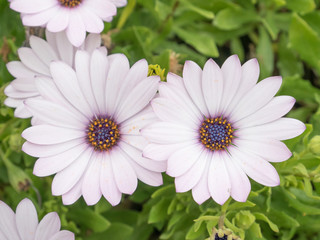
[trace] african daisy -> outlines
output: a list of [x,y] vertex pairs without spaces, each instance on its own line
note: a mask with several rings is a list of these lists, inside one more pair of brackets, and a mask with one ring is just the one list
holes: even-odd
[[159,87],[160,97],[153,100],[151,104],[156,114],[161,120],[148,126],[142,130],[142,134],[151,142],[143,151],[143,156],[159,161],[168,160],[167,174],[175,178],[176,192],[185,192],[192,189],[192,195],[196,202],[200,204],[211,197],[218,203],[222,205],[230,196],[237,201],[246,201],[251,188],[247,175],[258,183],[268,186],[277,186],[280,182],[277,172],[269,162],[279,162],[287,160],[292,154],[281,140],[289,139],[297,136],[305,130],[305,125],[297,120],[283,117],[294,105],[295,99],[289,96],[274,96],[281,86],[282,81],[281,77],[270,77],[257,83],[259,75],[259,66],[256,59],[252,59],[241,66],[238,56],[234,55],[227,59],[221,68],[211,59],[206,62],[203,71],[195,62],[187,61],[184,66],[182,78],[173,74],[168,74],[168,83],[162,83]]
[[[67,39],[65,33],[61,33],[53,34],[49,32],[46,32],[46,37],[47,41],[35,36],[30,36],[30,42],[31,48],[23,47],[18,50],[18,54],[20,58],[20,61],[12,61],[7,64],[7,69],[16,79],[9,84],[5,90],[5,94],[9,97],[4,101],[7,106],[15,108],[15,116],[19,118],[28,118],[32,116],[30,112],[25,107],[23,101],[29,98],[39,98],[39,93],[35,85],[35,78],[40,76],[43,77],[51,78],[51,74],[49,68],[50,63],[55,60],[62,60],[70,66],[74,67],[74,57],[76,48],[71,45]],[[89,34],[84,43],[80,48],[85,50],[90,53],[101,45],[101,37],[97,34]],[[106,51],[103,47],[100,51]]]
[[116,14],[117,10],[117,7],[121,7],[127,4],[127,0],[11,0],[10,7],[14,10],[21,13],[22,22],[26,26],[42,26],[47,28],[51,32],[55,33],[63,31],[66,32],[68,39],[74,46],[79,47],[85,41],[86,32],[95,33],[100,33],[104,30],[104,25],[103,21],[111,21]]
[[61,224],[59,217],[56,212],[51,212],[44,216],[42,220],[38,224],[38,217],[35,206],[33,204],[30,200],[26,198],[19,203],[16,210],[16,215],[9,206],[4,203],[5,202],[0,201],[0,240],[36,240],[40,239],[47,240],[74,240],[75,238],[73,233],[69,231],[64,230],[60,231]]
[[39,157],[34,167],[34,174],[38,176],[48,176],[56,173],[52,183],[52,195],[62,195],[64,204],[72,204],[82,195],[88,205],[96,204],[103,195],[112,205],[116,205],[120,202],[122,193],[131,194],[135,191],[139,179],[145,183],[154,186],[162,185],[162,173],[166,168],[166,161],[154,161],[142,156],[142,150],[148,142],[141,135],[139,131],[142,127],[156,120],[155,116],[149,103],[156,93],[160,80],[158,76],[147,77],[148,71],[148,63],[144,60],[140,60],[130,68],[128,60],[123,54],[116,54],[107,56],[97,49],[91,55],[84,51],[79,50],[76,54],[75,61],[75,71],[69,66],[62,62],[52,62],[50,69],[54,84],[50,81],[45,79],[37,79],[36,84],[43,99],[30,99],[25,102],[26,106],[41,123],[25,130],[22,135],[27,141],[23,146],[23,151],[35,157]]

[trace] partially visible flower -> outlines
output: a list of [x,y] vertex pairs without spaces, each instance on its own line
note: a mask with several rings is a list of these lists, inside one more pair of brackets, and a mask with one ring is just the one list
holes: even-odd
[[141,132],[151,143],[143,151],[144,156],[157,160],[168,160],[167,174],[175,178],[176,192],[185,192],[192,189],[192,195],[196,202],[201,204],[211,196],[216,202],[222,205],[230,196],[236,200],[242,202],[246,201],[251,188],[247,175],[259,183],[268,186],[279,186],[280,180],[276,170],[269,162],[281,162],[290,158],[291,152],[281,140],[289,139],[300,135],[305,129],[305,125],[297,120],[283,117],[294,105],[295,99],[289,96],[280,96],[274,97],[281,85],[282,81],[281,77],[271,77],[263,80],[257,84],[259,73],[259,66],[256,59],[252,59],[241,66],[239,58],[235,55],[228,58],[221,68],[211,59],[206,62],[203,71],[195,62],[187,61],[184,66],[183,78],[169,73],[167,77],[167,83],[161,83],[159,89],[160,97],[153,100],[151,104],[156,114],[162,121],[147,126]]
[[[30,112],[25,107],[23,101],[30,98],[36,99],[39,98],[39,93],[36,88],[35,81],[36,77],[46,77],[51,78],[51,74],[49,68],[49,66],[52,61],[61,60],[70,66],[74,67],[74,56],[77,49],[71,45],[67,39],[65,33],[61,33],[53,34],[46,31],[46,37],[47,41],[35,36],[30,36],[30,42],[31,48],[23,47],[18,50],[18,54],[20,58],[20,61],[12,61],[7,64],[7,69],[16,79],[9,84],[5,89],[5,93],[8,97],[5,101],[5,105],[15,108],[15,116],[19,118],[28,118],[32,116]],[[85,50],[90,53],[101,45],[101,37],[97,34],[89,34],[84,43],[80,48]]]
[[110,22],[117,11],[117,7],[121,7],[127,4],[127,0],[11,0],[10,7],[14,10],[21,13],[22,21],[25,26],[41,26],[46,27],[48,31],[55,33],[63,31],[66,32],[68,39],[74,46],[79,47],[85,41],[86,32],[93,33],[101,33],[105,27],[103,21]]
[[59,217],[56,212],[51,212],[44,216],[40,223],[38,221],[38,217],[35,206],[33,204],[30,200],[26,198],[19,203],[16,210],[16,215],[8,205],[1,201],[0,202],[0,239],[3,240],[74,240],[75,238],[73,233],[69,231],[64,230],[60,231],[61,225]]
[[37,87],[43,99],[30,99],[26,100],[26,106],[41,123],[25,130],[22,135],[27,141],[23,146],[23,151],[38,158],[34,168],[34,174],[38,176],[45,176],[56,174],[52,183],[52,195],[62,195],[64,204],[72,204],[82,195],[88,205],[96,204],[102,195],[113,205],[117,205],[121,200],[122,193],[131,194],[135,191],[139,179],[145,183],[154,186],[162,185],[162,173],[166,168],[166,161],[154,161],[142,156],[142,150],[148,142],[141,135],[139,131],[142,127],[153,122],[157,119],[149,103],[156,93],[160,80],[158,76],[147,77],[148,65],[145,60],[140,60],[130,68],[128,59],[122,54],[116,54],[108,56],[96,49],[91,55],[84,51],[77,51],[75,59],[75,71],[69,66],[62,62],[53,62],[50,67],[54,83],[41,79],[36,80]]

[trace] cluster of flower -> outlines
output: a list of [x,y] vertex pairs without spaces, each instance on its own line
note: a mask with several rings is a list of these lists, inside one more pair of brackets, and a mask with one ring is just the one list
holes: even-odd
[[[22,135],[26,140],[22,148],[25,153],[38,158],[34,167],[34,174],[41,177],[56,174],[52,183],[52,195],[62,195],[63,204],[72,204],[82,196],[88,205],[95,205],[103,195],[113,206],[120,203],[122,194],[132,194],[137,188],[138,179],[151,186],[162,185],[162,171],[174,177],[177,193],[192,190],[193,198],[199,205],[211,197],[219,204],[223,204],[230,196],[237,201],[245,202],[251,189],[249,177],[265,186],[277,186],[280,182],[277,172],[269,162],[280,162],[289,159],[292,153],[281,140],[289,139],[297,136],[305,130],[305,125],[297,120],[283,117],[294,105],[295,99],[289,96],[275,96],[281,85],[282,77],[270,77],[259,82],[259,65],[255,58],[242,65],[236,55],[229,57],[220,68],[212,59],[208,60],[202,70],[195,62],[187,61],[183,67],[183,78],[169,72],[166,82],[160,82],[159,76],[148,76],[148,62],[141,60],[130,67],[128,59],[122,54],[107,54],[107,49],[101,46],[101,32],[104,26],[103,21],[111,21],[116,12],[116,8],[126,4],[126,0],[11,0],[11,8],[21,13],[24,25],[46,27],[46,41],[33,35],[30,39],[30,48],[19,48],[18,53],[21,61],[11,62],[7,65],[9,71],[16,79],[5,89],[6,105],[15,108],[15,116],[21,118],[32,118],[32,126],[24,131]],[[74,239],[74,235],[64,231],[59,232],[60,226],[53,217],[44,218],[37,229],[38,222],[34,208],[28,200],[23,200],[17,209],[16,218],[10,208],[0,201],[0,239]],[[10,227],[10,232],[1,230],[16,223],[18,227]],[[49,230],[43,231],[45,222],[50,223]],[[25,234],[32,234],[27,237],[20,237]],[[27,219],[28,223],[23,223],[23,219]]]

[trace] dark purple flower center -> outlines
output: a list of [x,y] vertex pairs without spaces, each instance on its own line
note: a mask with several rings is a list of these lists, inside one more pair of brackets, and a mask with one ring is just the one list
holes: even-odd
[[216,233],[215,238],[214,240],[227,240],[228,238],[228,236],[226,235],[222,236],[224,237],[219,237],[218,233]]
[[100,118],[96,118],[91,121],[88,127],[87,134],[87,138],[89,143],[95,150],[104,151],[108,151],[116,144],[120,137],[120,134],[118,126],[114,121],[108,118],[98,117]]
[[58,0],[60,4],[66,7],[72,8],[76,7],[81,4],[82,0]]
[[199,130],[200,134],[200,140],[206,147],[207,148],[213,151],[217,150],[221,150],[225,149],[231,144],[234,130],[231,125],[227,120],[227,119],[221,117],[218,117],[214,118],[207,118],[203,121]]

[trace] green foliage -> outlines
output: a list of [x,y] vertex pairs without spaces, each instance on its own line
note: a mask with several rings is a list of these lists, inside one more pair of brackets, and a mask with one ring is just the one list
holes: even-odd
[[82,199],[71,206],[63,206],[60,197],[53,197],[50,189],[52,177],[41,178],[33,176],[32,171],[35,159],[21,152],[22,139],[19,134],[30,125],[30,121],[13,118],[13,110],[3,105],[5,97],[3,91],[7,83],[13,79],[5,68],[6,63],[18,59],[17,49],[23,45],[26,37],[19,15],[9,9],[8,2],[3,0],[0,4],[0,162],[0,199],[15,208],[22,198],[28,197],[34,202],[41,216],[52,211],[57,211],[62,221],[62,228],[75,232],[77,240],[94,240],[107,239],[114,240],[183,239],[198,240],[208,238],[221,221],[220,216],[224,216],[224,225],[244,240],[264,239],[268,240],[313,239],[320,239],[319,229],[320,223],[320,106],[319,76],[320,72],[320,18],[319,1],[313,0],[210,0],[128,0],[128,5],[120,10],[112,23],[106,23],[104,34],[109,51],[113,53],[122,52],[130,59],[131,64],[144,57],[151,64],[159,64],[165,73],[174,72],[181,75],[181,65],[188,59],[196,61],[201,67],[210,56],[221,64],[230,54],[238,54],[243,63],[254,56],[258,59],[261,67],[260,79],[273,75],[281,75],[284,82],[278,95],[292,95],[298,102],[288,116],[296,118],[309,123],[303,135],[285,142],[294,155],[287,161],[274,164],[281,178],[281,185],[274,188],[264,187],[252,181],[252,191],[247,201],[242,203],[231,200],[222,208],[211,199],[200,206],[195,203],[190,193],[175,193],[173,180],[165,175],[164,186],[157,188],[150,187],[140,183],[136,192],[131,197],[125,196],[120,205],[112,208],[103,198],[95,207],[87,206]]

